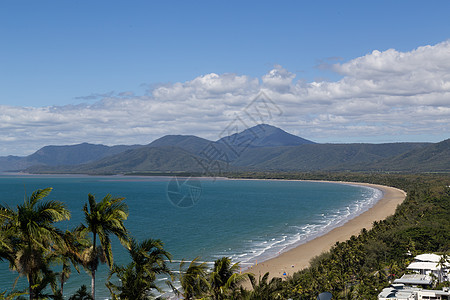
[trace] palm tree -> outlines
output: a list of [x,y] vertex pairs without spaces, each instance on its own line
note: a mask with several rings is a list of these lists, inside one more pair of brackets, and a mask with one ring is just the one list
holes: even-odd
[[253,290],[250,295],[250,299],[268,300],[273,299],[283,299],[280,294],[283,288],[282,283],[282,278],[273,277],[269,282],[269,272],[266,272],[263,277],[259,276],[259,282],[257,283],[254,274],[248,274]]
[[[45,257],[45,262],[42,270],[38,274],[35,280],[35,285],[33,286],[34,294],[35,299],[51,299],[62,300],[63,298],[59,291],[57,287],[57,274],[47,267],[51,265],[51,257]],[[48,284],[51,287],[52,293],[49,292],[47,288]]]
[[240,274],[238,273],[239,267],[239,263],[232,264],[230,258],[226,257],[223,257],[215,261],[213,270],[210,275],[210,283],[211,295],[213,299],[217,300],[222,299],[226,299],[229,294],[238,289],[241,283],[248,278],[248,273]]
[[206,293],[209,287],[209,284],[207,276],[207,267],[205,262],[199,263],[199,257],[197,257],[191,261],[189,265],[186,270],[186,262],[183,260],[181,261],[179,271],[179,279],[181,286],[181,291],[176,288],[170,282],[169,284],[173,291],[178,295],[182,295],[186,300],[193,299],[200,297]]
[[[99,257],[103,254],[109,267],[112,268],[113,264],[113,259],[110,236],[111,234],[117,236],[122,244],[128,248],[128,233],[123,223],[128,218],[128,208],[126,204],[122,202],[125,198],[115,198],[108,194],[101,201],[97,203],[94,195],[90,194],[88,196],[88,202],[84,205],[83,209],[86,225],[82,224],[77,230],[81,232],[91,232],[93,236],[92,248],[90,252],[91,256],[89,269],[92,277],[91,284],[91,288],[92,298],[95,299],[95,273],[97,269]],[[97,236],[100,241],[101,249],[96,248]]]
[[22,205],[17,205],[17,210],[12,209],[7,206],[0,206],[0,219],[2,230],[6,235],[7,247],[1,247],[7,252],[1,255],[9,260],[11,269],[18,271],[19,275],[26,275],[29,283],[29,298],[33,300],[36,296],[35,285],[40,286],[47,281],[40,276],[50,274],[47,268],[48,260],[46,257],[53,251],[56,244],[63,248],[62,236],[62,232],[54,226],[54,223],[61,221],[70,219],[70,213],[65,207],[63,203],[58,201],[43,201],[43,199],[49,195],[52,189],[48,188],[34,191],[29,199],[27,197]]
[[76,271],[79,273],[79,265],[85,265],[86,262],[83,256],[83,251],[90,248],[92,246],[90,240],[86,238],[86,233],[78,231],[75,229],[71,231],[66,230],[62,237],[64,242],[63,247],[55,246],[55,250],[53,254],[54,261],[62,265],[62,270],[58,273],[58,277],[60,284],[59,293],[62,297],[63,294],[65,282],[68,280],[71,274],[71,265],[73,265]]
[[69,300],[91,300],[93,299],[89,293],[88,294],[87,289],[85,285],[82,285],[77,291],[76,293],[69,298]]
[[12,246],[8,241],[9,237],[11,236],[12,230],[7,228],[8,225],[5,218],[3,218],[3,214],[5,213],[1,207],[0,205],[0,227],[1,225],[0,232],[0,261],[2,261],[5,259],[9,261],[11,263],[14,259],[12,255],[13,251],[12,250]]
[[160,292],[162,292],[160,288],[155,283],[158,275],[165,274],[172,275],[168,267],[166,261],[171,259],[171,255],[163,247],[163,243],[159,240],[148,239],[138,244],[135,239],[131,239],[130,243],[130,247],[128,251],[132,261],[126,267],[114,265],[110,273],[108,280],[114,275],[116,275],[121,283],[117,285],[109,281],[107,285],[114,299],[118,297],[119,299],[136,300],[141,300],[148,299],[151,295],[151,290],[155,289]]
[[437,267],[439,267],[439,283],[442,283],[440,282],[444,281],[444,270],[447,269],[450,262],[450,258],[447,254],[446,252],[441,255],[439,260],[437,264]]

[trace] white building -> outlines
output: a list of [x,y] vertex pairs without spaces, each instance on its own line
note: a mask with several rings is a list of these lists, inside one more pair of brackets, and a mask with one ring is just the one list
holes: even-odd
[[397,279],[394,280],[394,284],[403,284],[406,286],[420,286],[422,287],[431,286],[433,282],[433,278],[431,276],[422,274],[404,274],[401,278]]
[[436,254],[430,253],[425,253],[427,254],[423,254],[417,255],[414,259],[416,260],[414,261],[430,262],[434,262],[439,263],[440,260],[442,256]]
[[450,300],[450,293],[448,289],[444,290],[429,290],[418,288],[410,287],[406,287],[401,284],[393,284],[392,286],[384,289],[382,291],[378,296],[378,300]]
[[421,287],[431,286],[433,282],[433,277],[437,278],[440,282],[449,280],[450,266],[450,262],[442,262],[442,256],[434,254],[422,254],[415,257],[413,262],[406,268],[414,273],[412,274],[404,274],[401,278],[394,280],[394,284],[389,287],[382,290],[378,297],[379,300],[450,300],[450,293],[449,288],[445,288],[442,290],[432,290],[424,289]]
[[442,259],[442,255],[430,254],[422,254],[415,257],[413,262],[409,265],[408,265],[407,269],[417,274],[432,276],[436,277],[440,282],[449,280],[450,263],[448,262],[440,263]]

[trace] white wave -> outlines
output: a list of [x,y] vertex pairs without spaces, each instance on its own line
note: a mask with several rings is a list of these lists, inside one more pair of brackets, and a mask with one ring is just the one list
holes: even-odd
[[232,261],[240,261],[245,265],[257,263],[256,261],[260,262],[279,255],[279,254],[327,233],[333,229],[342,225],[357,216],[371,208],[383,195],[382,191],[374,188],[364,187],[366,191],[362,195],[360,199],[334,212],[329,212],[317,214],[314,223],[310,223],[303,225],[291,225],[284,223],[287,229],[285,233],[280,234],[279,237],[271,237],[261,240],[256,239],[249,240],[244,248],[249,249],[237,255],[232,255]]

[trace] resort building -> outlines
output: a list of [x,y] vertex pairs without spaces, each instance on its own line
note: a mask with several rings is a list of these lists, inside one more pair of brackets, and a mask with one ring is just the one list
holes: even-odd
[[430,287],[434,284],[436,279],[440,282],[449,280],[450,263],[444,260],[442,256],[434,254],[422,254],[415,257],[413,262],[406,268],[414,274],[404,274],[400,279],[395,279],[393,284],[389,287],[382,290],[378,297],[379,300],[446,300],[450,300],[450,292],[448,287],[441,290],[436,290],[424,289],[424,287]]
[[[443,257],[441,255],[431,254],[422,254],[416,256],[411,264],[406,268],[409,270],[417,274],[426,275],[437,278],[438,281],[440,282],[449,280],[450,264],[448,261],[443,261]],[[398,283],[404,283],[403,281]]]
[[397,279],[394,280],[394,284],[403,284],[406,286],[420,286],[424,287],[427,286],[431,286],[433,282],[433,278],[431,276],[422,274],[404,274],[401,278]]
[[382,290],[382,291],[378,296],[378,300],[450,300],[450,293],[448,289],[438,290],[428,290],[419,288],[411,287],[406,287],[402,284],[394,284],[389,287]]

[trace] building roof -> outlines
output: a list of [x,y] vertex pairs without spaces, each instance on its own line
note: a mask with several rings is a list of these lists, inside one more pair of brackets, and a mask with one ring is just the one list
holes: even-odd
[[404,287],[400,285],[395,288],[394,286],[383,289],[381,293],[380,292],[377,299],[389,299],[391,298],[401,300],[406,300],[417,299],[417,296],[430,296],[434,297],[438,295],[445,296],[450,296],[450,292],[446,290],[428,290],[419,288],[409,287]]
[[395,284],[417,285],[430,285],[432,284],[432,280],[431,276],[418,274],[406,274],[401,277],[401,278],[393,280]]
[[431,270],[433,271],[440,270],[440,268],[436,262],[412,262],[407,268],[407,269],[420,270]]
[[385,288],[382,290],[383,291],[379,293],[378,298],[391,298],[395,297],[397,290],[392,288]]
[[390,288],[386,288],[382,290],[382,292],[378,294],[378,299],[387,299],[391,298],[401,300],[405,300],[414,299],[414,294],[413,290],[406,289],[408,290]]
[[438,263],[441,258],[441,256],[436,254],[430,253],[424,253],[426,254],[422,254],[415,256],[415,260],[421,261],[424,262],[433,262]]

